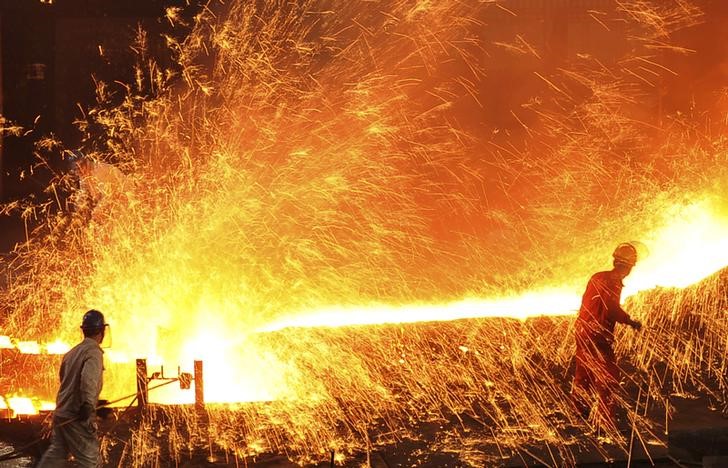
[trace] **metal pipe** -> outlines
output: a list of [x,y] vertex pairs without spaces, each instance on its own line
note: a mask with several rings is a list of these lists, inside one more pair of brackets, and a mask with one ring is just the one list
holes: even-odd
[[148,389],[147,368],[147,364],[146,359],[136,359],[136,370],[137,392],[137,396],[138,406],[141,410],[147,405],[148,399]]
[[204,399],[204,389],[203,366],[203,361],[199,360],[194,360],[194,374],[195,396],[195,410],[204,410],[205,406]]

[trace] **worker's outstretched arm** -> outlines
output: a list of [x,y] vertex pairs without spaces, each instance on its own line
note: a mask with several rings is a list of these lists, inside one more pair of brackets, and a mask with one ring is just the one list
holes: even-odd
[[641,322],[632,319],[628,313],[620,306],[620,295],[614,291],[608,290],[606,296],[606,303],[608,312],[612,318],[617,323],[621,323],[629,325],[637,330],[641,330]]

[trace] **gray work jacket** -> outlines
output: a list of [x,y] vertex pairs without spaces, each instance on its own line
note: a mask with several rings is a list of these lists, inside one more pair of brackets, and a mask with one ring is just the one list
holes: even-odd
[[92,408],[96,408],[103,383],[102,377],[103,371],[103,352],[98,343],[90,338],[86,338],[64,355],[60,370],[60,387],[57,394],[55,414],[56,417],[72,419],[78,417],[83,403],[89,404]]

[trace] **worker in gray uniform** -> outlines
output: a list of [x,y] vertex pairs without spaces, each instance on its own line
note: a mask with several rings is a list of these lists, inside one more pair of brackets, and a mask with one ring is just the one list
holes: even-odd
[[83,316],[81,328],[85,339],[64,355],[60,370],[60,387],[57,394],[56,405],[53,420],[53,430],[50,445],[37,466],[41,468],[65,466],[70,452],[78,465],[85,468],[95,468],[100,465],[99,441],[97,434],[96,408],[102,387],[103,361],[103,352],[100,346],[104,338],[107,325],[102,313],[92,309]]

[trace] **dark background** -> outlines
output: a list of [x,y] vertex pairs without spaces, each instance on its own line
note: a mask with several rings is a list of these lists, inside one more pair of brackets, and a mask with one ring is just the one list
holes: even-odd
[[[161,34],[184,35],[184,28],[172,27],[165,17],[166,7],[180,7],[185,17],[190,18],[199,7],[182,0],[51,0],[22,0],[0,0],[0,79],[2,92],[0,96],[0,112],[7,122],[25,128],[27,133],[20,137],[4,135],[0,141],[0,201],[7,202],[41,192],[48,182],[51,173],[41,170],[27,171],[35,160],[34,143],[45,135],[51,135],[63,142],[64,148],[73,149],[79,147],[81,135],[73,123],[96,102],[95,81],[131,83],[134,78],[133,68],[137,57],[131,48],[140,27],[147,31],[151,49],[158,54],[165,50]],[[0,216],[0,252],[6,252],[25,237],[23,222],[18,216]]]

